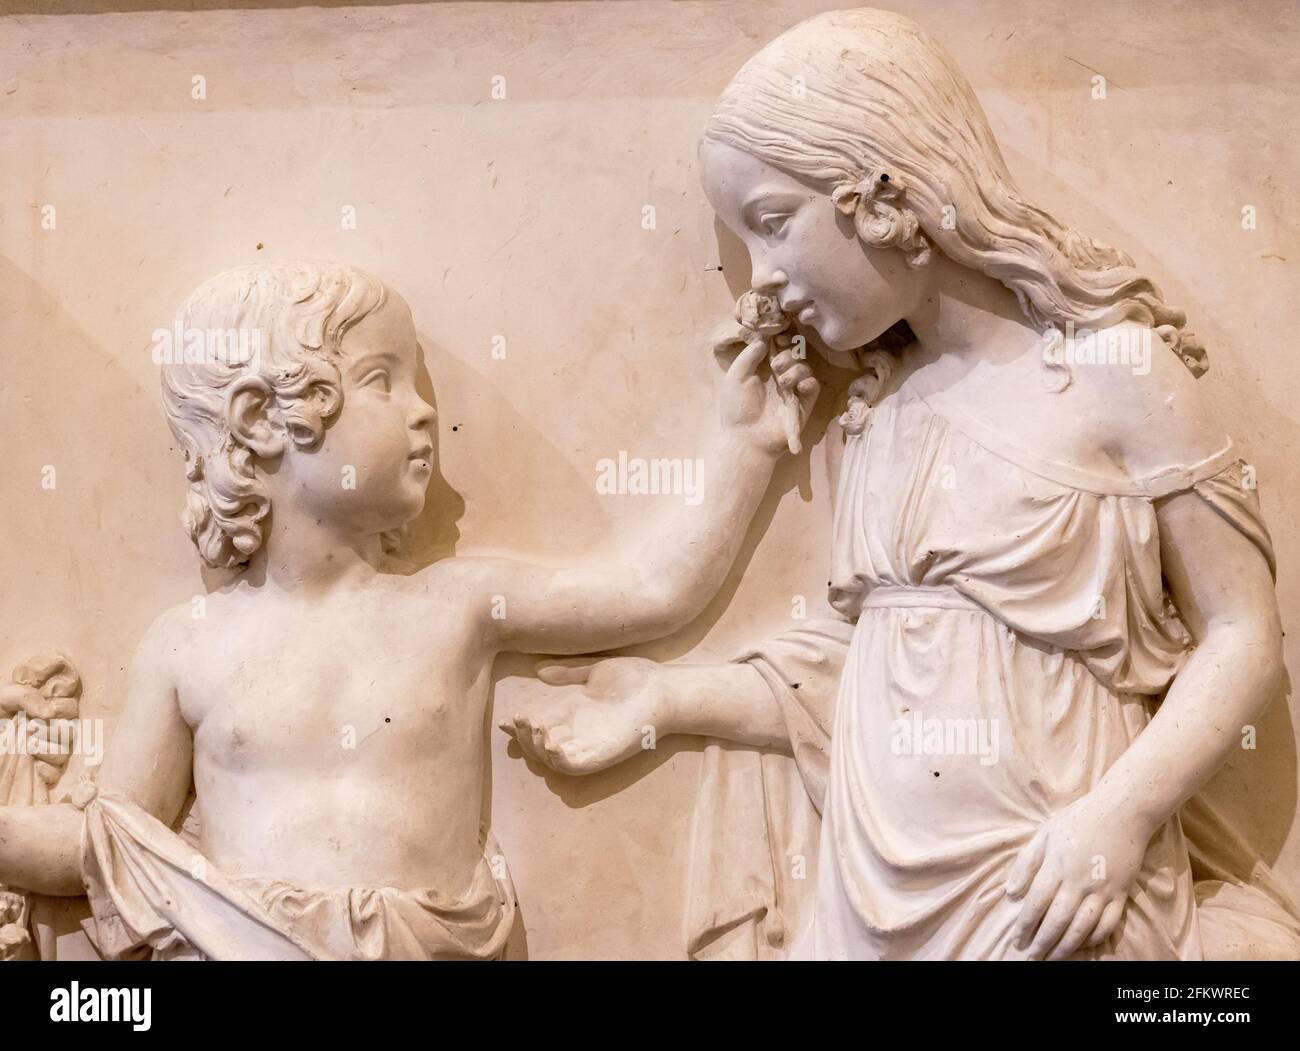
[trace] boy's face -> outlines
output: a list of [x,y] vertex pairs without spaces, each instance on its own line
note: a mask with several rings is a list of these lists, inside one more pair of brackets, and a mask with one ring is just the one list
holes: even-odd
[[358,322],[342,338],[342,358],[337,362],[342,378],[343,408],[330,422],[317,450],[295,452],[292,473],[296,491],[284,494],[292,501],[309,504],[312,511],[361,536],[378,533],[404,526],[420,513],[432,474],[435,410],[415,390],[419,348],[408,306],[390,290],[384,305]]

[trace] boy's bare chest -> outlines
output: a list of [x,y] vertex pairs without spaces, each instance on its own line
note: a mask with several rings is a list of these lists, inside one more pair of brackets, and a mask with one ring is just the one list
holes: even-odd
[[482,726],[487,676],[473,644],[448,625],[436,632],[428,623],[414,623],[408,610],[384,610],[354,609],[345,616],[325,616],[309,613],[287,619],[260,618],[221,634],[227,644],[201,654],[182,684],[182,709],[195,732],[196,752],[226,765],[249,766],[292,764],[297,760],[353,763],[363,746],[372,757],[415,748],[436,748],[439,742],[462,739],[470,726]]

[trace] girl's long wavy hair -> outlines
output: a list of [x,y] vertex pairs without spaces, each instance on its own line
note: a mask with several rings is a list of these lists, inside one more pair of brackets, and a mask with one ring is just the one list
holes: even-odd
[[1205,350],[1187,326],[1185,314],[1167,304],[1151,280],[1136,269],[1130,256],[1071,228],[1025,200],[1012,180],[983,111],[968,82],[939,44],[910,20],[890,12],[863,8],[825,13],[795,26],[752,57],[726,87],[707,125],[704,138],[734,146],[782,170],[827,185],[838,208],[854,217],[859,235],[869,246],[902,248],[913,265],[923,265],[932,245],[957,262],[995,278],[1013,291],[1031,322],[1043,332],[1069,321],[1097,330],[1127,320],[1150,325],[1198,377],[1208,369]]

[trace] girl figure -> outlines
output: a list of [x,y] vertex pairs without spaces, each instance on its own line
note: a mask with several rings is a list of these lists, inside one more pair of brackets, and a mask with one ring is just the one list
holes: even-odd
[[[836,701],[824,784],[809,787],[822,812],[814,917],[794,953],[826,959],[1081,958],[1197,959],[1204,955],[1189,850],[1178,813],[1286,685],[1271,547],[1249,470],[1213,419],[1197,378],[1207,369],[1204,348],[1127,255],[1070,228],[1024,199],[1013,183],[974,93],[948,56],[910,20],[862,8],[820,15],[792,29],[753,57],[726,88],[706,128],[700,156],[708,199],[751,254],[754,290],[771,295],[840,361],[905,322],[916,339],[898,355],[877,348],[855,354],[864,374],[850,392],[834,519],[830,602],[852,627]],[[631,753],[641,725],[801,750],[816,731],[748,664],[697,670],[616,659],[589,670],[549,672],[548,682],[587,682],[587,700],[562,695],[511,728],[526,749],[560,769],[586,773]],[[773,361],[782,377],[802,377],[809,369],[786,353]],[[939,726],[938,747],[899,731],[907,725]],[[964,740],[997,740],[996,751],[954,745]]]

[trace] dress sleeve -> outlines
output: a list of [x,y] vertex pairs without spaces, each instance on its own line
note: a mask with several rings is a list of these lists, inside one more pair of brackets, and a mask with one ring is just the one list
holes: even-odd
[[760,673],[780,707],[800,776],[816,809],[820,814],[828,780],[830,735],[839,687],[854,626],[851,622],[828,618],[814,621],[782,633],[738,654],[735,660],[748,662]]
[[1211,476],[1195,482],[1190,487],[1224,519],[1252,542],[1266,559],[1272,577],[1276,582],[1276,559],[1271,537],[1262,517],[1254,470],[1240,459],[1236,459]]

